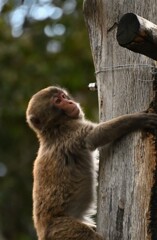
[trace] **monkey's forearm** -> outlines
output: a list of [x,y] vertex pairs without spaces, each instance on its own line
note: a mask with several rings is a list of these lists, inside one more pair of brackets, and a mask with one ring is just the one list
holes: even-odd
[[89,134],[86,139],[87,145],[93,150],[99,147],[114,141],[128,133],[134,131],[139,130],[137,129],[148,128],[157,127],[156,114],[141,113],[137,113],[135,114],[130,114],[122,116],[106,122],[105,123],[101,123],[94,128]]

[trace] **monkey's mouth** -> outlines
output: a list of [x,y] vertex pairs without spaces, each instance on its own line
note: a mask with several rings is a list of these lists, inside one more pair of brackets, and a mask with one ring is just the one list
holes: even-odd
[[80,111],[78,107],[76,106],[73,107],[75,108],[72,108],[70,112],[66,114],[69,116],[73,118],[77,118],[79,115]]
[[80,112],[79,108],[77,107],[75,107],[72,112],[77,118]]

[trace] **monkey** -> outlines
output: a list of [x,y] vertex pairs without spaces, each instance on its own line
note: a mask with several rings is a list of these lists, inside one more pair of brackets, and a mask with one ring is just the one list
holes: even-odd
[[115,141],[127,134],[142,129],[152,129],[157,127],[157,114],[144,112],[130,114],[124,115],[102,123],[94,123],[86,119],[80,104],[75,101],[65,89],[54,86],[49,86],[34,94],[30,100],[26,112],[26,119],[29,125],[35,132],[39,141],[39,149],[34,163],[33,174],[33,216],[34,224],[37,234],[39,240],[105,240],[102,236],[93,229],[94,223],[92,216],[96,210],[96,165],[93,158],[93,151],[98,148]]

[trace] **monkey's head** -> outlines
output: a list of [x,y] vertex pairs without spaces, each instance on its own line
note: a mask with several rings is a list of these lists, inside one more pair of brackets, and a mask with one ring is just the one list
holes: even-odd
[[35,94],[31,99],[29,102],[26,114],[27,121],[30,127],[35,131],[39,133],[49,129],[50,130],[68,122],[72,120],[75,120],[82,119],[84,115],[78,103],[75,102],[69,95],[66,90],[56,87],[48,87],[44,89],[43,89]]

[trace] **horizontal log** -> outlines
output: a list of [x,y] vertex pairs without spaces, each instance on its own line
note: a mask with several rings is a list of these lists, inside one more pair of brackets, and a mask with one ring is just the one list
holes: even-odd
[[123,16],[119,22],[117,32],[117,40],[120,46],[124,47],[135,52],[145,55],[155,60],[157,60],[157,25],[156,25],[149,21],[133,13],[128,13],[124,15]]

